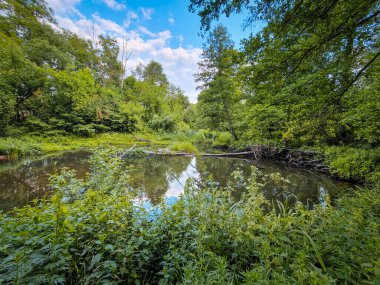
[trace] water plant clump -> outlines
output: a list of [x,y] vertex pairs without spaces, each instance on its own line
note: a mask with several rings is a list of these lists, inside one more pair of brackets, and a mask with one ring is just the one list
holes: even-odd
[[11,284],[102,284],[106,283],[137,284],[353,284],[364,282],[375,285],[379,277],[380,188],[358,190],[354,195],[343,197],[333,208],[328,200],[308,211],[300,202],[291,208],[282,205],[276,207],[262,195],[254,174],[247,188],[247,192],[238,203],[229,192],[214,187],[194,188],[190,180],[184,194],[175,204],[170,206],[163,202],[157,206],[160,214],[153,218],[145,208],[135,202],[135,195],[129,186],[129,174],[122,165],[122,159],[113,152],[99,149],[91,158],[91,171],[86,179],[77,179],[68,169],[51,177],[51,186],[55,192],[51,198],[42,199],[34,204],[0,215],[0,283]]

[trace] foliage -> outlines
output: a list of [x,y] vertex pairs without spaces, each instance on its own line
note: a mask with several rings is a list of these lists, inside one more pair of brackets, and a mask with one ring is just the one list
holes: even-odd
[[201,129],[199,130],[198,130],[194,137],[194,141],[197,143],[206,144],[211,145],[215,147],[227,147],[231,146],[234,142],[234,139],[232,135],[228,132],[222,132],[212,131],[205,129]]
[[4,139],[0,139],[0,154],[6,155],[13,159],[29,155],[29,156],[38,155],[42,153],[42,149],[40,145],[37,143],[30,140],[27,140],[23,139],[23,140],[12,138],[6,138]]
[[[125,77],[125,66],[118,58],[120,51],[124,60],[128,52],[120,49],[117,40],[108,35],[94,35],[90,41],[57,26],[51,10],[44,1],[23,1],[5,0],[0,3],[0,136],[7,136],[7,129],[27,126],[28,132],[45,132],[56,129],[84,136],[92,136],[96,133],[108,131],[127,132],[141,131],[150,126],[150,121],[157,116],[163,119],[171,117],[170,122],[166,122],[165,131],[174,131],[176,125],[184,121],[184,111],[190,104],[183,91],[169,82],[161,64],[152,60],[147,66],[139,65],[135,76]],[[58,28],[53,30],[52,25]]]
[[230,146],[233,142],[233,136],[228,132],[219,132],[221,133],[217,133],[216,138],[213,142],[213,146],[220,147],[226,147]]
[[[221,131],[229,131],[239,142],[233,145],[246,145],[275,143],[291,148],[308,147],[333,148],[342,147],[340,151],[328,151],[328,161],[334,170],[342,171],[341,176],[348,178],[361,178],[376,170],[376,159],[380,133],[380,95],[379,91],[380,77],[379,27],[378,23],[379,9],[378,1],[359,0],[355,1],[339,0],[335,1],[323,0],[268,1],[264,0],[248,1],[209,0],[205,1],[191,0],[189,10],[201,16],[201,29],[203,34],[207,33],[202,60],[199,64],[197,79],[204,83],[197,107],[197,127]],[[243,39],[240,51],[235,50],[224,27],[219,24],[212,24],[223,16],[230,16],[236,14],[245,15],[244,27],[248,30],[256,24],[263,27],[257,32],[253,30],[247,38]],[[345,154],[345,149],[357,149]],[[356,163],[354,157],[363,163]],[[230,123],[226,124],[229,113]]]
[[178,151],[195,154],[198,154],[199,152],[198,150],[192,143],[188,142],[184,141],[186,142],[178,142],[174,143],[169,146],[170,150],[174,151]]
[[355,179],[366,180],[375,184],[380,182],[380,169],[379,165],[380,159],[380,149],[370,150],[346,147],[330,147],[324,150],[327,162],[338,175],[344,178],[349,179]]
[[233,47],[233,43],[227,30],[223,25],[218,25],[209,33],[202,55],[202,61],[198,63],[199,67],[199,71],[196,75],[196,81],[202,83],[199,87],[202,91],[198,97],[198,125],[220,131],[229,131],[236,141],[238,138],[236,131],[236,111],[239,100],[237,89],[233,81],[229,79],[236,71],[236,60],[237,54]]
[[278,202],[277,207],[266,200],[259,190],[260,185],[255,181],[255,173],[241,201],[237,203],[228,192],[211,186],[203,189],[195,188],[189,182],[183,197],[170,207],[164,202],[154,208],[144,208],[133,200],[134,195],[128,185],[128,173],[122,166],[122,162],[115,153],[99,150],[91,160],[91,172],[85,180],[78,180],[72,171],[67,170],[50,178],[55,195],[35,204],[0,215],[0,279],[2,283],[29,284],[55,283],[86,284],[122,283],[129,284],[338,284],[376,283],[379,277],[380,188],[358,189],[355,194],[340,199],[335,207],[331,206],[328,199],[311,210],[298,203],[292,208]]
[[157,131],[170,132],[174,131],[175,127],[175,122],[171,116],[169,115],[164,116],[166,117],[161,117],[155,114],[151,120],[150,119],[149,125],[153,131],[154,130]]

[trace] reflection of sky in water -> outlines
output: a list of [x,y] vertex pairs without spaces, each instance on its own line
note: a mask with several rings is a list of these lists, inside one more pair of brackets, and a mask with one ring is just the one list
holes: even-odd
[[[222,192],[227,188],[231,190],[234,197],[238,200],[244,191],[244,186],[252,174],[252,166],[256,166],[265,175],[278,173],[290,182],[286,185],[277,185],[273,183],[266,183],[262,190],[269,199],[277,199],[282,200],[292,196],[303,202],[325,203],[327,195],[331,195],[332,200],[354,185],[344,182],[334,180],[324,175],[302,170],[289,168],[284,165],[270,161],[254,161],[246,159],[209,157],[157,157],[138,158],[126,160],[125,164],[127,168],[134,166],[131,174],[131,187],[138,192],[138,203],[146,208],[154,207],[162,198],[169,204],[174,203],[180,195],[184,193],[184,188],[189,178],[197,180],[196,186],[219,185]],[[72,152],[54,157],[49,157],[38,160],[17,161],[0,164],[0,209],[8,209],[26,204],[36,197],[40,197],[47,194],[48,188],[48,175],[54,172],[54,163],[58,164],[57,169],[68,167],[77,171],[77,177],[84,177],[89,170],[88,159],[88,153],[78,152]],[[233,173],[239,169],[240,176],[236,177]],[[212,176],[213,183],[208,182]]]
[[169,198],[172,197],[178,197],[182,194],[184,193],[184,188],[188,179],[191,178],[195,179],[199,179],[200,176],[198,170],[197,172],[196,163],[196,159],[197,158],[193,157],[190,162],[185,171],[183,171],[179,177],[177,177],[172,173],[171,172],[167,173],[169,182],[168,189],[165,194],[165,197]]

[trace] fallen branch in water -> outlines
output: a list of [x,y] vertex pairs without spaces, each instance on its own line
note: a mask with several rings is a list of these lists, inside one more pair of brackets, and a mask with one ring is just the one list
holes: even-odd
[[[320,156],[321,154],[315,151],[295,149],[281,148],[273,146],[256,145],[248,148],[244,151],[224,153],[204,153],[197,155],[204,157],[223,157],[250,158],[256,160],[264,159],[267,158],[285,162],[289,165],[299,168],[312,168],[321,172],[329,172],[330,170],[329,166],[323,164],[323,160]],[[175,152],[168,149],[159,149],[155,151],[145,150],[139,150],[139,154],[142,154],[146,156],[196,156],[192,153],[182,152]],[[132,155],[128,155],[128,151],[125,151],[124,157],[134,156]]]

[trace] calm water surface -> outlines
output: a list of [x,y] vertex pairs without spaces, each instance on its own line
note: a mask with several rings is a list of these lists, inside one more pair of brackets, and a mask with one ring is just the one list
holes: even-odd
[[[129,159],[125,161],[126,167],[133,165],[133,170],[131,174],[131,183],[140,195],[140,199],[146,199],[155,205],[162,198],[172,199],[179,196],[184,191],[183,187],[188,178],[195,178],[201,186],[211,179],[213,184],[225,189],[230,188],[234,196],[238,199],[244,191],[244,186],[251,174],[252,166],[256,166],[264,174],[279,173],[290,182],[282,187],[269,182],[263,188],[265,195],[269,198],[273,198],[282,200],[286,197],[295,197],[304,202],[318,203],[328,194],[333,198],[337,197],[343,192],[347,191],[355,185],[342,181],[334,180],[327,176],[308,171],[290,168],[282,164],[271,161],[262,161],[258,162],[246,159],[236,158],[204,157],[149,157]],[[0,210],[7,210],[24,205],[35,198],[49,194],[48,180],[50,174],[65,167],[76,169],[78,177],[83,177],[89,170],[88,158],[90,153],[82,152],[69,152],[55,156],[42,158],[38,160],[26,160],[0,163]],[[240,171],[244,179],[237,179],[233,172]]]

